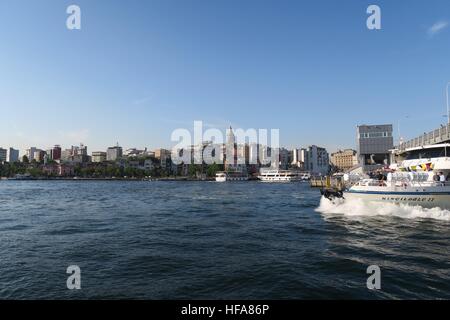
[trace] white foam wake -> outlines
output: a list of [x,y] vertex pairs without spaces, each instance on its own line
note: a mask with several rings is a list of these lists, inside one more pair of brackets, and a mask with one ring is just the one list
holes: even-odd
[[369,202],[365,202],[360,199],[345,200],[341,199],[337,199],[332,202],[322,196],[319,207],[315,210],[323,214],[342,214],[348,216],[393,216],[412,219],[419,218],[427,218],[450,221],[450,211],[438,208],[423,208],[419,206],[412,206],[401,204],[399,205],[391,203]]

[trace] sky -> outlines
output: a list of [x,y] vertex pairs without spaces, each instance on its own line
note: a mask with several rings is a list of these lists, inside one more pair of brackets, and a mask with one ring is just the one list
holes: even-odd
[[[315,144],[331,150],[356,147],[356,125],[393,123],[397,142],[399,134],[406,139],[430,131],[446,121],[445,87],[450,80],[450,4],[448,0],[345,1],[257,0],[70,0],[0,0],[0,147],[14,147],[23,150],[31,146],[46,149],[57,143],[66,148],[83,142],[90,152],[102,150],[117,143],[126,148],[172,148],[171,133],[178,128],[193,130],[193,120],[202,120],[206,128],[279,129],[281,145],[290,148]],[[73,3],[81,7],[81,30],[66,29],[67,7]],[[376,3],[381,9],[381,30],[369,30],[366,25],[367,7]]]

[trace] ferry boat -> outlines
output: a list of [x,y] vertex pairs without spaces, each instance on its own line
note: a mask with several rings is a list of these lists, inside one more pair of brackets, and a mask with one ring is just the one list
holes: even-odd
[[387,180],[367,179],[363,179],[358,182],[347,190],[342,191],[342,197],[346,200],[359,199],[370,202],[386,202],[398,204],[405,204],[413,206],[417,205],[428,208],[438,207],[444,209],[450,209],[450,185],[446,182],[435,181],[433,178],[436,173],[430,172],[399,172],[397,173],[388,173]]
[[291,170],[269,169],[260,169],[260,173],[257,178],[264,182],[286,182],[299,181],[303,178],[298,174],[298,172]]
[[217,182],[236,181],[245,181],[249,180],[249,178],[247,174],[243,172],[217,172],[216,175],[215,179]]
[[398,156],[399,158],[397,162],[401,164],[395,164],[391,166],[391,169],[405,171],[410,171],[414,172],[427,171],[442,172],[446,174],[450,173],[450,143],[444,143],[442,144],[428,145],[409,148],[405,149]]
[[[446,181],[450,173],[450,159],[447,155],[447,150],[450,146],[449,143],[444,144],[430,145],[406,149],[399,154],[401,162],[389,167],[393,172],[388,173],[385,179],[373,179],[362,178],[350,187],[343,190],[333,190],[325,189],[321,191],[324,196],[332,201],[337,198],[341,198],[345,201],[349,201],[355,199],[359,199],[366,202],[386,202],[398,204],[403,204],[428,208],[438,207],[442,209],[450,209],[450,182]],[[349,180],[348,174],[343,180]]]

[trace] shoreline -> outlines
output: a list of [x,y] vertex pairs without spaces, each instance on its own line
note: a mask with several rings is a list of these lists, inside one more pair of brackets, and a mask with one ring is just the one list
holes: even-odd
[[150,181],[208,181],[215,181],[215,178],[202,179],[198,179],[189,177],[171,178],[95,178],[73,177],[66,177],[52,178],[42,177],[19,179],[13,178],[9,178],[1,177],[0,181]]
[[[144,179],[136,178],[93,178],[71,177],[67,177],[49,178],[45,177],[27,178],[18,178],[20,179],[13,178],[9,178],[1,177],[0,181],[76,181],[119,181],[150,182],[162,181],[169,182],[173,181],[198,182],[216,182],[215,178],[198,179],[190,177],[166,178],[142,178]],[[246,182],[261,181],[256,178],[249,178],[251,179],[240,181],[232,181],[235,182]],[[297,182],[310,182],[308,181],[294,181]]]

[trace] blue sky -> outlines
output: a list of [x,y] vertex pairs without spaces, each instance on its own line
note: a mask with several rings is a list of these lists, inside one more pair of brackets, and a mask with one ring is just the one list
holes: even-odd
[[[176,128],[192,128],[194,120],[201,120],[208,125],[224,129],[230,124],[242,128],[279,128],[281,144],[288,147],[298,147],[316,143],[331,150],[355,146],[356,124],[393,123],[396,131],[399,122],[402,136],[408,138],[433,129],[446,121],[445,85],[450,79],[450,3],[446,0],[416,1],[375,1],[353,0],[339,1],[193,0],[105,1],[99,0],[45,1],[0,0],[0,109],[1,113],[0,146],[24,149],[29,146],[46,148],[58,143],[65,147],[84,142],[90,151],[102,150],[118,141],[123,147],[171,147],[170,134]],[[66,7],[71,4],[80,5],[82,12],[82,30],[70,32],[66,27]],[[366,28],[366,8],[371,4],[380,5],[382,13],[382,30],[371,31]]]

